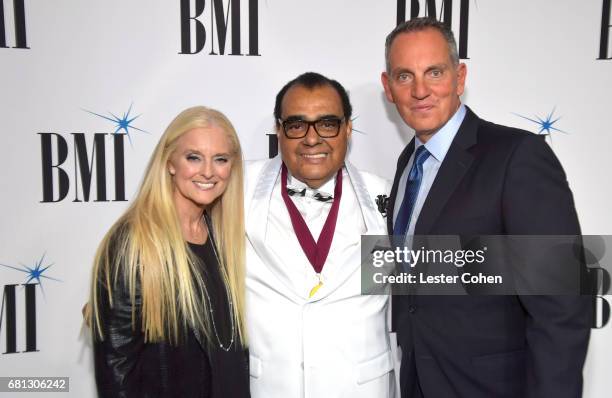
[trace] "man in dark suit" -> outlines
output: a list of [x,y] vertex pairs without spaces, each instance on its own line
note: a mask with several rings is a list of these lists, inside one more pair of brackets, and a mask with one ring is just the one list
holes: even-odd
[[[421,18],[403,23],[388,35],[386,43],[387,70],[381,75],[387,99],[395,104],[403,121],[415,131],[415,137],[400,155],[388,207],[389,235],[580,235],[580,230],[571,192],[561,165],[547,144],[537,135],[482,120],[460,101],[466,78],[466,65],[459,62],[455,40],[449,28],[436,20]],[[543,398],[580,397],[582,393],[582,371],[588,344],[591,315],[588,296],[539,296],[497,295],[443,296],[408,295],[393,297],[393,322],[403,354],[400,373],[402,397],[449,398],[458,397],[481,398]]]

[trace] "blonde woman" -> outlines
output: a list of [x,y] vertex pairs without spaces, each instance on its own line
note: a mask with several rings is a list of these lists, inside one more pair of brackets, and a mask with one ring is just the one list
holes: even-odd
[[242,155],[237,135],[229,120],[220,112],[204,107],[194,107],[181,112],[170,124],[161,138],[148,165],[139,193],[131,206],[104,237],[95,257],[91,298],[91,320],[94,343],[95,370],[98,395],[104,397],[249,397],[248,361],[244,320],[244,243]]

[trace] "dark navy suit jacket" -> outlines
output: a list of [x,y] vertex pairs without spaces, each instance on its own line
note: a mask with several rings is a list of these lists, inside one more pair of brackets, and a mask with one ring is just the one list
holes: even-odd
[[[442,296],[409,295],[393,297],[393,322],[403,354],[400,374],[402,397],[451,398],[458,397],[481,398],[547,398],[580,397],[582,389],[582,371],[588,344],[591,320],[589,296],[528,296],[506,295]],[[561,165],[542,136],[480,120],[468,107],[466,115],[441,166],[420,213],[415,228],[415,235],[580,235],[580,229],[571,192]],[[393,211],[400,177],[414,151],[414,139],[400,155],[387,211],[389,235],[393,230]]]

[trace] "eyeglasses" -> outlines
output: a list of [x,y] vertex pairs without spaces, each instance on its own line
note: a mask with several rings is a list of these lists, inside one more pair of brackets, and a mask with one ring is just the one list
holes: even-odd
[[336,137],[339,133],[343,119],[336,117],[326,117],[324,118],[312,121],[300,120],[302,119],[286,120],[278,119],[278,121],[282,126],[285,136],[291,139],[299,139],[305,137],[310,127],[314,127],[315,132],[322,138],[331,138]]

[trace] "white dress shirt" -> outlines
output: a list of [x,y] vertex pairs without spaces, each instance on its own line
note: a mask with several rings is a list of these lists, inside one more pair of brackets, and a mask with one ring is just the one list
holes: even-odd
[[[336,174],[316,190],[310,188],[303,182],[294,177],[288,172],[287,185],[297,190],[306,189],[305,196],[297,195],[289,196],[304,219],[315,241],[318,241],[318,238],[331,208],[333,201],[324,202],[314,198],[315,193],[321,193],[322,195],[333,196],[335,187]],[[346,171],[343,171],[343,181],[347,178]],[[285,206],[284,201],[281,200],[283,208]]]
[[400,178],[394,209],[394,225],[404,197],[405,189],[408,175],[414,161],[414,154],[421,145],[425,146],[430,155],[423,164],[423,175],[406,234],[408,236],[414,235],[415,226],[430,189],[434,182],[440,167],[453,141],[466,114],[466,109],[462,103],[459,108],[447,123],[439,130],[424,144],[416,136],[414,151]]
[[[295,279],[301,279],[305,286],[309,286],[308,291],[317,284],[320,280],[324,281],[333,276],[339,264],[331,258],[341,259],[342,255],[332,255],[337,252],[350,249],[350,247],[340,247],[333,242],[354,242],[358,245],[360,235],[366,233],[365,221],[346,170],[343,166],[343,187],[337,223],[328,258],[319,276],[303,254],[292,258],[296,265],[301,262],[300,273],[295,275]],[[331,210],[332,202],[324,202],[317,200],[312,196],[317,192],[333,195],[335,185],[336,175],[316,190],[312,190],[288,172],[287,184],[296,189],[307,189],[306,196],[297,195],[289,196],[305,221],[316,242]],[[281,180],[280,174],[274,186],[270,206],[274,210],[269,213],[268,222],[268,233],[270,238],[278,242],[290,240],[297,240],[281,192]]]

